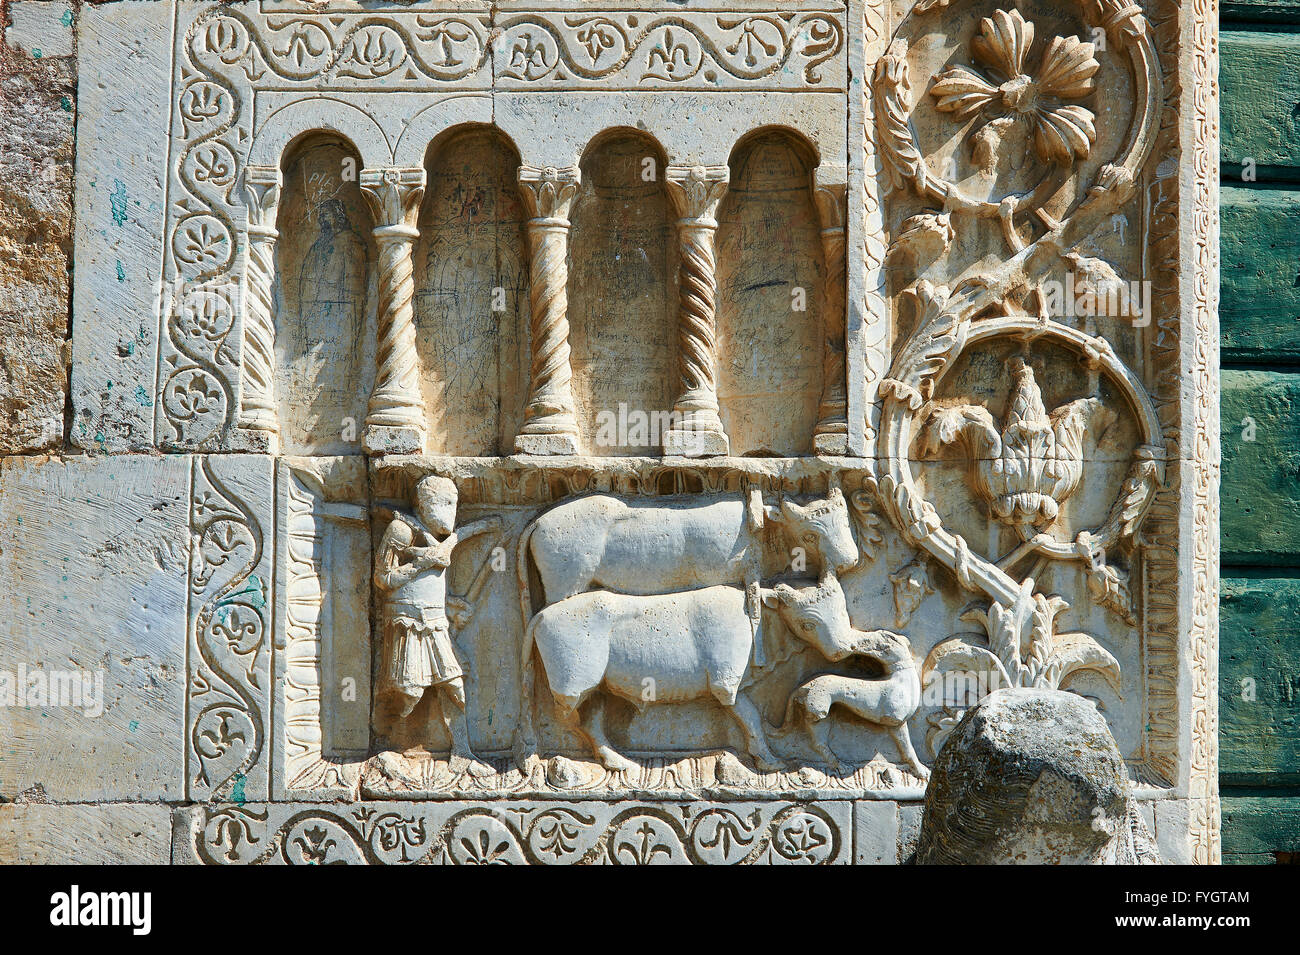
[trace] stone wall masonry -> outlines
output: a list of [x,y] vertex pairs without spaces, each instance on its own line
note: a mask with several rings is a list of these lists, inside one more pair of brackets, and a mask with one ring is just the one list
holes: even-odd
[[1219,861],[1217,713],[1218,391],[1215,8],[1187,3],[949,4],[903,0],[611,0],[607,3],[120,0],[0,2],[0,581],[0,859],[204,863],[907,863],[915,851],[929,767],[967,708],[998,684],[1070,690],[1098,702],[1164,858]]

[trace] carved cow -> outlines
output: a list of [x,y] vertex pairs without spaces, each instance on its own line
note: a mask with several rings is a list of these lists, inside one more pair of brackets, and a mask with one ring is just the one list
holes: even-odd
[[782,529],[788,548],[799,547],[821,560],[823,573],[840,573],[857,564],[859,557],[843,492],[833,487],[826,498],[803,506],[783,499],[779,506],[763,505],[756,490],[748,503],[739,497],[717,498],[703,502],[666,499],[630,499],[600,493],[561,503],[533,520],[520,536],[517,567],[525,621],[533,612],[527,572],[529,555],[541,583],[544,603],[552,603],[596,588],[639,595],[663,594],[726,584],[757,586],[762,571],[763,523],[770,523]]
[[[596,591],[578,594],[549,605],[531,619],[525,635],[525,684],[531,686],[532,648],[536,647],[561,720],[580,734],[607,769],[616,770],[636,767],[612,747],[603,729],[604,693],[621,696],[639,707],[714,697],[740,725],[758,769],[771,772],[782,768],[768,746],[759,711],[743,688],[754,638],[742,589],[724,585],[671,594],[635,595]],[[774,608],[791,632],[819,648],[849,647],[845,635],[850,628],[843,592],[832,574],[819,584],[799,590],[781,584],[782,594],[764,592],[764,603]]]

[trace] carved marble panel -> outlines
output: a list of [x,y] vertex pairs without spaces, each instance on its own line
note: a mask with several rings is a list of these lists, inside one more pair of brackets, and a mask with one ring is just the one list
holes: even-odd
[[[871,863],[906,859],[930,765],[966,709],[1001,684],[1071,690],[1097,702],[1170,858],[1217,861],[1216,625],[1217,551],[1216,113],[1213,10],[1179,3],[821,2],[619,0],[598,4],[162,0],[132,21],[117,2],[81,11],[81,66],[101,79],[80,103],[71,442],[81,451],[132,452],[126,514],[174,490],[178,549],[153,566],[135,543],[122,568],[181,600],[166,622],[184,680],[151,718],[172,749],[168,771],[138,795],[193,802],[173,815],[174,858],[200,862]],[[24,504],[72,479],[109,480],[112,457],[0,470]],[[127,122],[121,138],[158,144],[152,166],[104,132]],[[48,558],[16,536],[20,566]]]
[[852,802],[629,803],[477,802],[460,804],[398,803],[352,807],[297,806],[285,803],[178,810],[173,821],[173,850],[179,863],[292,865],[345,864],[394,865],[830,865],[851,863],[853,849]]

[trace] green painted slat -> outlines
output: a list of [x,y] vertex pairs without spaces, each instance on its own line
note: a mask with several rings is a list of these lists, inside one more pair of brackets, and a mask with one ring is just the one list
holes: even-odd
[[1258,189],[1224,186],[1221,190],[1221,293],[1220,312],[1222,357],[1224,361],[1300,363],[1300,190]]
[[1275,852],[1300,853],[1300,796],[1236,796],[1224,795],[1221,800],[1223,862],[1228,863],[1272,863],[1276,861]]
[[1221,583],[1220,614],[1220,775],[1223,785],[1284,785],[1300,783],[1300,626],[1300,578],[1224,576]]
[[1233,174],[1243,159],[1250,156],[1258,166],[1300,167],[1300,34],[1266,31],[1224,31],[1220,41],[1221,126],[1222,134],[1221,157],[1225,178]]
[[1222,374],[1221,415],[1222,419],[1221,548],[1223,564],[1300,566],[1300,375],[1287,372],[1225,369]]
[[1231,0],[1220,4],[1220,19],[1223,29],[1235,26],[1232,21],[1266,22],[1296,25],[1300,23],[1300,0],[1287,0],[1283,2],[1276,0]]

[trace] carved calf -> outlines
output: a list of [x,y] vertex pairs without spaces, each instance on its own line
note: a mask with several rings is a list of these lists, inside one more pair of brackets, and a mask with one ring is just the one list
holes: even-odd
[[[582,735],[607,769],[633,769],[635,765],[614,750],[603,730],[604,693],[613,693],[643,708],[652,703],[684,702],[713,696],[744,730],[748,749],[760,771],[774,771],[782,768],[768,746],[759,712],[742,687],[749,665],[754,634],[746,611],[744,591],[730,586],[716,586],[681,593],[658,595],[630,595],[598,591],[574,595],[542,609],[528,624],[525,639],[525,670],[531,671],[534,645],[540,658],[561,720]],[[793,633],[819,647],[839,647],[849,626],[842,590],[832,575],[817,586],[798,590],[782,585],[782,595],[764,594],[764,602],[774,607]]]

